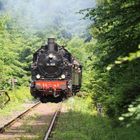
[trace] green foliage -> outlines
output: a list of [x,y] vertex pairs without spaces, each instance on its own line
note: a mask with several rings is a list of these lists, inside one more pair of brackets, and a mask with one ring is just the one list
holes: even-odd
[[78,37],[79,36],[76,36],[74,37],[70,40],[67,42],[67,46],[66,47],[77,60],[82,64],[83,68],[83,74],[82,87],[82,91],[84,91],[88,93],[91,93],[90,89],[91,89],[90,81],[92,78],[93,73],[91,69],[92,63],[91,58],[92,60],[92,54],[91,47],[95,44],[95,40],[89,41],[90,42],[85,42],[86,39]]
[[[140,59],[139,53],[140,37],[140,16],[139,11],[140,1],[138,0],[131,1],[131,0],[122,1],[120,0],[103,0],[101,1],[97,1],[97,5],[94,9],[89,10],[86,16],[87,17],[94,21],[93,25],[91,27],[91,33],[97,42],[91,48],[93,55],[92,60],[93,78],[91,82],[91,88],[93,92],[93,97],[96,102],[102,102],[105,108],[106,113],[113,119],[117,119],[122,113],[126,113],[129,105],[133,102],[136,102],[140,92],[140,75],[139,71],[140,67],[139,63]],[[139,114],[137,111],[137,115]]]
[[31,59],[32,61],[32,56],[33,52],[40,46],[41,37],[40,39],[36,34],[34,35],[30,35],[30,36],[26,34],[20,29],[18,29],[17,25],[14,24],[14,23],[9,17],[1,16],[0,25],[0,66],[1,64],[0,71],[0,88],[10,88],[10,84],[9,81],[10,79],[15,77],[18,81],[18,85],[24,84],[27,85],[28,77],[30,69]]
[[87,53],[85,52],[86,48],[85,50],[86,47],[84,43],[84,39],[77,37],[73,37],[67,44],[67,49],[71,52],[74,57],[78,59],[81,63],[84,63],[85,61],[86,58],[87,60]]
[[121,121],[124,121],[131,120],[131,123],[128,123],[127,126],[131,126],[133,124],[138,123],[136,122],[140,120],[140,97],[137,99],[135,99],[137,100],[131,103],[133,104],[129,105],[128,112],[124,114],[123,113],[121,117],[119,117],[120,122]]
[[[28,101],[33,99],[32,98],[30,95],[29,88],[22,86],[24,87],[21,87],[10,92],[8,92],[8,93],[10,97],[10,102],[6,105],[5,105],[3,109],[0,109],[0,113],[1,117],[3,115],[7,115],[11,113],[11,112],[17,110],[15,109],[20,109],[22,104],[26,102],[28,99]],[[2,100],[2,98],[0,98],[0,103]]]

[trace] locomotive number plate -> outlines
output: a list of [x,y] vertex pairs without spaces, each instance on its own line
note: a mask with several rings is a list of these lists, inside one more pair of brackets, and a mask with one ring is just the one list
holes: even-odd
[[55,66],[55,63],[47,63],[47,66]]

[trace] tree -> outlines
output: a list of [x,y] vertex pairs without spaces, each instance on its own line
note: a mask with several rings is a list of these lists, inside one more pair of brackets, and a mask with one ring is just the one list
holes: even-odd
[[122,113],[127,112],[128,106],[139,97],[140,87],[140,75],[139,71],[140,67],[139,63],[140,57],[138,54],[139,50],[140,38],[140,17],[139,12],[140,0],[123,0],[125,1],[119,0],[103,0],[98,2],[97,6],[89,11],[86,16],[90,18],[93,22],[91,28],[91,32],[93,36],[97,41],[96,45],[92,47],[93,56],[94,56],[93,60],[93,64],[92,69],[93,67],[94,74],[92,82],[94,97],[98,102],[102,102],[106,109],[107,114],[111,117],[117,119]]

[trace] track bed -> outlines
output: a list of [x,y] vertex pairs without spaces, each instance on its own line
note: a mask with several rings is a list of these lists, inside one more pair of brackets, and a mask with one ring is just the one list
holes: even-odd
[[31,140],[31,139],[35,140],[39,140],[43,139],[46,131],[49,126],[52,119],[52,117],[58,108],[58,106],[59,104],[46,103],[48,104],[40,104],[36,107],[33,109],[22,118],[17,121],[2,134],[0,134],[0,140]]

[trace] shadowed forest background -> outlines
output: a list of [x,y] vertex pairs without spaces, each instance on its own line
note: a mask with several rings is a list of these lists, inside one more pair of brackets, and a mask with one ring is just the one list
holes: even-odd
[[[138,125],[140,121],[140,7],[140,0],[95,0],[97,1],[89,0],[85,1],[79,0],[67,0],[69,1],[60,0],[56,1],[52,0],[33,0],[29,1],[25,0],[20,1],[16,0],[8,0],[6,1],[0,0],[0,89],[11,90],[11,85],[8,79],[15,78],[18,80],[16,88],[27,87],[29,86],[30,74],[30,68],[33,53],[42,45],[46,42],[48,37],[52,36],[56,38],[58,43],[65,46],[83,65],[83,83],[82,92],[83,96],[90,96],[92,99],[92,105],[96,105],[98,103],[102,103],[105,115],[111,120],[112,127],[119,127],[124,126],[138,128],[135,130],[139,133],[139,129]],[[135,137],[136,140],[139,137]]]

